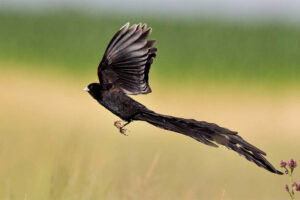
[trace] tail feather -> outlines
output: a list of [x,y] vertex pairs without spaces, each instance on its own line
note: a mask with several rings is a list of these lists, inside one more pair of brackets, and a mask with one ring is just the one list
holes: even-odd
[[145,121],[157,127],[168,130],[176,132],[191,137],[196,140],[210,146],[214,147],[218,147],[217,143],[218,144],[223,145],[232,150],[237,152],[240,155],[244,157],[248,160],[265,169],[273,173],[282,174],[282,173],[274,168],[264,157],[266,153],[256,147],[252,145],[247,142],[234,131],[221,127],[213,123],[209,123],[204,121],[197,121],[193,119],[187,119],[181,118],[165,115],[159,114],[149,110],[147,110],[135,116],[135,120],[140,120]]

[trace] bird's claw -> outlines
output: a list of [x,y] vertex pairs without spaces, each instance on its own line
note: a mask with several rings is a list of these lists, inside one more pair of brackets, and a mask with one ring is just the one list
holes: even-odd
[[119,120],[114,122],[114,126],[118,128],[119,130],[122,126],[122,122],[123,121]]
[[129,136],[126,134],[126,130],[128,130],[121,127],[119,130],[121,134],[125,135],[123,136]]
[[122,128],[127,124],[123,125],[122,126],[123,121],[119,120],[114,122],[114,126],[118,128],[120,133],[123,135],[128,136],[126,133],[126,130],[128,129]]

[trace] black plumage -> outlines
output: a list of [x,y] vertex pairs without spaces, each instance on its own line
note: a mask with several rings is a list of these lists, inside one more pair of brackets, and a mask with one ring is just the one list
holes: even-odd
[[265,159],[266,153],[247,142],[235,132],[219,126],[213,123],[209,123],[204,121],[197,121],[193,119],[185,119],[156,113],[150,110],[143,105],[129,97],[128,95],[146,94],[151,92],[148,79],[149,70],[157,52],[157,48],[153,47],[155,40],[146,40],[151,33],[151,28],[146,29],[146,25],[139,24],[135,24],[129,28],[129,23],[127,23],[116,33],[110,42],[98,67],[98,75],[100,83],[91,83],[86,89],[99,103],[126,122],[127,122],[123,127],[119,121],[115,122],[115,126],[119,128],[121,133],[125,134],[124,126],[135,120],[145,121],[157,127],[172,131],[191,137],[200,142],[213,147],[218,147],[217,143],[235,151],[248,160],[253,162],[257,165],[273,173],[281,174],[283,173],[277,170]]

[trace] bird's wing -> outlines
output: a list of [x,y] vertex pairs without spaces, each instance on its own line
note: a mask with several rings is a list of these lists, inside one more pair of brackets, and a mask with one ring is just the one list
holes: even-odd
[[146,94],[151,92],[148,80],[148,74],[153,61],[156,56],[157,48],[153,47],[155,40],[147,40],[147,38],[151,33],[152,29],[150,28],[146,29],[146,24],[135,24],[128,28],[130,23],[127,23],[116,33],[110,42],[98,67],[98,73],[99,81],[103,84],[111,84],[115,87],[120,89],[127,94]]

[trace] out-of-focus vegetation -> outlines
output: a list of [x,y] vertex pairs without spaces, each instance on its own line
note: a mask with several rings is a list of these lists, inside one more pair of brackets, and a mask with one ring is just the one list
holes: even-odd
[[0,60],[15,63],[21,62],[38,64],[40,68],[54,66],[72,73],[89,74],[94,71],[101,58],[106,46],[113,35],[127,20],[132,23],[145,22],[153,28],[152,38],[157,39],[157,46],[159,50],[158,57],[151,71],[151,77],[176,81],[180,80],[181,83],[192,81],[209,81],[209,83],[234,81],[243,82],[268,83],[280,85],[293,84],[300,79],[300,28],[295,26],[289,26],[279,23],[272,22],[256,23],[237,23],[223,22],[195,19],[191,22],[157,18],[117,17],[112,15],[88,15],[80,12],[60,11],[30,13],[22,12],[12,12],[1,10],[0,15]]
[[[300,27],[275,23],[250,23],[246,24],[204,20],[183,20],[179,22],[171,19],[126,17],[101,14],[94,15],[71,11],[21,12],[0,10],[0,183],[0,199],[54,200],[119,199],[126,200],[169,199],[250,200],[257,199],[264,200],[283,199],[285,195],[283,188],[285,177],[272,174],[250,163],[232,151],[228,151],[224,148],[214,148],[206,146],[188,137],[162,130],[142,122],[135,122],[129,125],[128,137],[122,136],[112,124],[118,118],[94,101],[83,89],[89,83],[96,80],[96,68],[109,41],[118,28],[128,21],[134,23],[145,22],[153,28],[152,38],[157,38],[158,56],[151,69],[150,80],[153,94],[134,96],[147,107],[160,113],[212,122],[236,131],[244,138],[268,153],[267,159],[278,167],[280,160],[293,157],[299,161],[299,133],[300,93],[298,89],[300,77]],[[283,86],[286,90],[276,90],[269,89]]]
[[[0,86],[1,111],[0,120],[0,199],[61,200],[80,200],[93,199],[150,200],[154,199],[165,200],[199,199],[222,200],[284,199],[286,195],[284,188],[286,177],[272,174],[224,147],[212,148],[185,136],[156,128],[143,122],[134,122],[128,126],[127,138],[120,134],[113,124],[118,118],[101,106],[81,89],[86,85],[83,80],[56,80],[60,73],[33,74],[19,71],[1,71]],[[280,160],[293,156],[297,159],[299,153],[299,95],[292,94],[283,98],[275,98],[252,92],[242,91],[228,94],[207,92],[195,93],[182,90],[174,92],[158,90],[153,94],[139,97],[141,102],[157,112],[213,122],[239,132],[243,138],[267,152],[267,157],[278,169]]]

